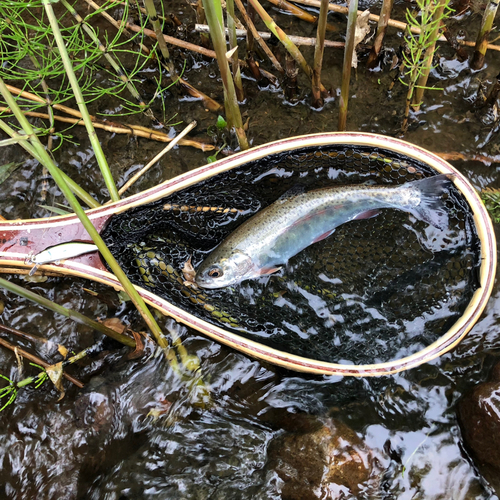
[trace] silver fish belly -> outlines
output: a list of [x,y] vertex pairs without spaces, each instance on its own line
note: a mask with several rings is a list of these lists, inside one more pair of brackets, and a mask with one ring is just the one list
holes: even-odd
[[352,220],[371,217],[381,208],[394,208],[413,213],[419,218],[441,228],[447,226],[447,216],[440,197],[449,187],[452,181],[444,174],[398,186],[344,186],[320,189],[290,196],[284,196],[246,221],[222,242],[199,267],[195,278],[198,285],[205,288],[218,288],[237,283],[243,280],[273,273],[283,264],[306,247],[329,236],[338,226]]

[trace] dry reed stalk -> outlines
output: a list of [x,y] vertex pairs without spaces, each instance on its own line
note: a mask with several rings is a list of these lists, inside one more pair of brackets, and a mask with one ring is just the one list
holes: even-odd
[[467,154],[456,152],[435,152],[433,153],[446,161],[477,161],[485,164],[489,166],[494,163],[500,164],[500,155],[471,154]]
[[376,67],[378,63],[379,55],[385,35],[393,6],[394,0],[383,0],[380,17],[379,17],[377,30],[373,45],[368,58],[367,62],[367,66],[370,70]]
[[[177,46],[203,55],[215,59],[217,58],[215,51],[203,48],[197,45],[174,38],[167,35],[163,35],[166,41],[172,44]],[[144,34],[153,38],[156,38],[154,31],[131,23],[126,23],[127,28],[133,31],[139,32],[140,31],[144,32]],[[277,81],[276,77],[271,73],[265,70],[260,69],[261,74],[265,77],[272,81]],[[241,66],[247,67],[245,61],[239,60],[240,67]]]
[[[267,0],[271,3],[279,8],[288,12],[298,18],[309,23],[313,24],[317,22],[318,18],[317,16],[312,15],[308,12],[285,0]],[[331,31],[339,31],[336,27],[326,22],[326,30]]]
[[[107,123],[91,117],[95,128],[114,133],[132,135],[162,142],[170,142],[172,139],[168,135],[158,131],[144,127],[131,125],[132,126],[125,126],[111,123]],[[182,139],[178,145],[189,146],[205,151],[213,151],[215,146],[188,139]],[[72,118],[59,116],[55,115],[54,120],[75,125],[84,125],[82,118]],[[49,115],[45,113],[33,112],[25,112],[24,115],[45,119],[49,119]],[[0,112],[10,112],[9,107],[0,107]]]
[[157,155],[137,173],[133,177],[127,181],[123,187],[118,190],[120,196],[126,191],[142,176],[164,155],[173,148],[176,144],[180,142],[184,136],[196,126],[196,121],[193,121],[180,133]]
[[[303,56],[295,44],[290,39],[282,29],[278,26],[267,12],[257,0],[248,0],[255,9],[270,31],[276,36],[299,65],[304,73],[312,80],[312,70]],[[324,87],[320,82],[320,88],[321,92],[327,92]]]
[[[297,46],[316,46],[317,42],[317,38],[297,36],[295,35],[288,35],[289,39]],[[346,43],[342,42],[337,42],[324,39],[324,47],[339,48],[344,48]],[[264,40],[268,40],[272,38],[272,33],[259,31],[255,31],[256,35]],[[208,25],[204,24],[195,24],[195,31],[204,32],[209,33],[209,29]],[[244,29],[236,29],[237,36],[243,36],[247,35],[249,31]],[[238,2],[241,0],[236,0],[234,1]]]
[[342,80],[340,100],[338,130],[341,131],[346,131],[347,114],[349,95],[350,79],[353,56],[355,48],[355,40],[354,42],[356,27],[358,0],[350,0],[346,38],[346,45],[344,55],[344,59],[342,75]]
[[[255,49],[255,39],[251,30],[247,30],[246,38],[247,44],[247,53],[253,53]],[[254,26],[254,21],[256,13],[252,6],[248,2],[247,6],[247,10],[242,13],[245,17],[249,19],[252,26]]]
[[[15,346],[7,341],[0,338],[0,345],[14,352],[18,351],[17,352],[23,357],[34,363],[38,364],[44,368],[49,368],[51,365],[40,358],[19,347]],[[63,376],[69,381],[80,388],[84,388],[84,384],[75,378],[63,371]]]
[[170,75],[172,82],[176,84],[180,84],[193,97],[201,99],[206,107],[213,112],[219,112],[222,108],[222,106],[202,92],[193,87],[191,84],[178,76],[173,62],[170,57],[170,56],[162,30],[153,0],[144,0],[145,5],[149,19],[153,26],[157,42],[164,60],[164,63]]
[[[234,0],[242,16],[243,22],[247,25],[248,31],[252,33],[253,38],[259,45],[268,57],[273,65],[279,72],[283,74],[284,70],[274,55],[265,42],[261,34],[256,29],[250,17],[247,13],[243,4],[241,0]],[[248,8],[252,7],[250,3],[248,3]]]

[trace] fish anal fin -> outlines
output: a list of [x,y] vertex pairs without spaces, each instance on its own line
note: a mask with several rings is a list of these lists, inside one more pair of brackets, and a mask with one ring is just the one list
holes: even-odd
[[316,243],[323,240],[324,239],[331,235],[335,230],[336,229],[332,229],[320,235],[314,239],[312,243]]
[[371,218],[376,216],[380,213],[380,209],[371,209],[360,213],[359,214],[355,216],[353,220],[358,220]]

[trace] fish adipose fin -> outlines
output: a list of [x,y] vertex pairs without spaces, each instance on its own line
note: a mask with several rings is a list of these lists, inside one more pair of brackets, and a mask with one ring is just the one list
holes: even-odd
[[453,175],[440,174],[435,176],[416,181],[411,184],[420,192],[420,204],[412,209],[417,217],[442,230],[447,229],[449,220],[442,196],[448,193],[453,184],[452,180]]

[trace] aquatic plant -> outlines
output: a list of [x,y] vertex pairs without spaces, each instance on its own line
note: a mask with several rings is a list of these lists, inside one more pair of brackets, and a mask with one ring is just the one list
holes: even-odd
[[500,189],[490,188],[484,188],[481,192],[481,197],[483,201],[491,216],[495,223],[500,223]]
[[[33,128],[2,79],[0,77],[0,91],[4,98],[7,105],[16,118],[22,129],[23,133],[17,133],[4,121],[0,119],[0,127],[21,145],[46,167],[65,196],[72,209],[79,217],[83,225],[98,247],[101,253],[108,263],[141,314],[168,358],[170,350],[168,343],[152,315],[141,298],[104,243],[73,194],[74,186],[67,182],[67,177],[58,169],[40,141],[37,130]],[[74,60],[70,59],[66,45],[67,44],[54,13],[50,0],[42,0],[45,14],[43,28],[43,36],[53,39],[56,43],[53,47],[60,56],[57,63],[59,77],[63,74],[68,78],[70,85],[65,92],[71,90],[77,102],[104,179],[113,200],[118,200],[119,196],[100,144],[95,133],[86,105],[86,98],[81,89],[77,75],[74,70]],[[26,36],[20,40],[25,42],[30,38]],[[52,79],[56,75],[51,74]]]
[[0,389],[0,401],[5,398],[5,403],[0,408],[0,412],[4,410],[8,406],[14,402],[17,396],[18,390],[27,386],[33,384],[36,389],[40,387],[49,377],[45,369],[37,364],[31,363],[29,364],[36,367],[41,370],[38,375],[26,378],[18,382],[17,383],[0,373],[0,378],[7,381],[7,385],[1,388]]
[[427,87],[427,80],[430,73],[437,40],[440,36],[441,24],[453,10],[448,7],[449,0],[417,0],[418,12],[411,12],[408,8],[406,13],[407,25],[405,37],[407,50],[403,50],[405,80],[401,78],[401,82],[408,87],[402,129],[403,133],[407,131],[410,107],[419,108],[425,89],[434,87]]

